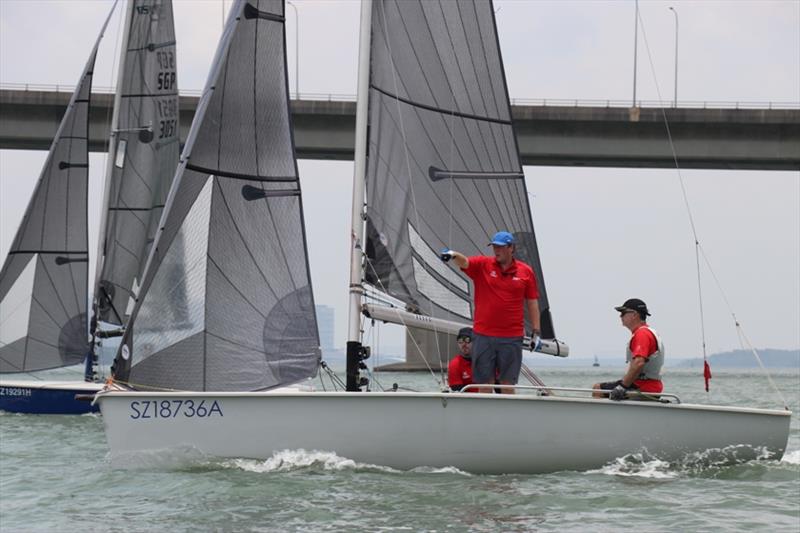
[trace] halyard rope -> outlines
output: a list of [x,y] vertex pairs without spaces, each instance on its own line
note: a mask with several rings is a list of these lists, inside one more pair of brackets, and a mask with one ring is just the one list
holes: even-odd
[[742,338],[755,357],[759,365],[784,406],[784,409],[788,410],[788,404],[765,367],[757,351],[749,341],[731,306],[726,294],[700,243],[698,236],[687,193],[665,110],[653,61],[647,38],[641,11],[637,12],[650,68],[659,101],[661,113],[666,130],[669,145],[681,189],[682,195],[692,231],[695,247],[697,278],[703,354],[704,363],[707,363],[706,344],[701,279],[700,262],[701,255],[720,292],[723,299],[733,319],[741,345]]

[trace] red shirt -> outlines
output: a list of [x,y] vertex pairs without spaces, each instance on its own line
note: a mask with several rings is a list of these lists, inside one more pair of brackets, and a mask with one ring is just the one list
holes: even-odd
[[522,337],[524,333],[524,300],[538,299],[538,289],[535,276],[530,266],[521,261],[514,259],[508,269],[503,271],[494,257],[480,256],[468,257],[469,267],[463,270],[473,281],[475,293],[475,308],[473,330],[480,335],[499,337]]
[[460,354],[457,354],[450,362],[448,366],[448,383],[451,388],[455,386],[462,386],[469,385],[473,383],[472,365],[470,360],[466,359]]
[[[647,358],[658,350],[657,339],[643,324],[634,331],[630,341],[629,346],[633,357],[642,357]],[[658,393],[663,391],[663,383],[659,380],[637,380],[633,383],[643,392]]]

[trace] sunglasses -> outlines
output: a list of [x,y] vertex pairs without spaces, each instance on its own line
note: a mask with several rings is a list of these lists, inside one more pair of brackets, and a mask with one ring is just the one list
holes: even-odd
[[629,313],[635,313],[638,311],[632,310],[626,310],[620,312],[620,317],[622,317]]
[[458,343],[459,342],[466,343],[471,343],[471,338],[467,337],[461,337],[457,338]]

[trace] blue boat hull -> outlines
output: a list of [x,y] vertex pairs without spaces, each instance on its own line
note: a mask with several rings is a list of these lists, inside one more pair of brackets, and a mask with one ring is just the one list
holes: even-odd
[[14,383],[0,383],[0,410],[8,412],[31,414],[71,414],[75,415],[99,411],[98,407],[89,401],[75,399],[77,395],[95,394],[102,386],[88,383],[72,387],[61,384],[48,386],[35,383],[28,384]]

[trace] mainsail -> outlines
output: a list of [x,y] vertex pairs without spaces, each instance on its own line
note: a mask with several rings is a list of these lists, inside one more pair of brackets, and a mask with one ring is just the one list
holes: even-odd
[[[300,189],[291,128],[285,53],[284,6],[282,0],[239,1],[233,5],[187,140],[143,280],[141,290],[113,368],[115,380],[137,386],[203,391],[258,390],[290,383],[315,375],[320,357],[319,342],[308,265]],[[175,301],[170,295],[185,289],[187,299]]]
[[147,257],[178,162],[179,152],[179,125],[174,24],[171,0],[132,0],[127,7],[124,48],[118,86],[107,178],[105,232],[101,237],[98,276],[95,298],[98,320],[121,326],[132,309],[137,281],[141,280]]
[[85,358],[88,346],[87,341],[88,232],[87,225],[88,145],[89,112],[94,65],[99,44],[115,6],[116,1],[97,39],[53,141],[38,182],[0,274],[0,372],[25,372],[78,364]]
[[555,338],[547,299],[520,158],[518,152],[491,0],[455,1],[382,0],[373,2],[370,58],[368,163],[366,173],[366,281],[405,303],[410,311],[461,323],[472,321],[472,297],[467,277],[439,261],[438,252],[446,246],[469,255],[486,254],[489,237],[499,230],[510,230],[517,240],[516,255],[534,268],[539,286],[543,337]]

